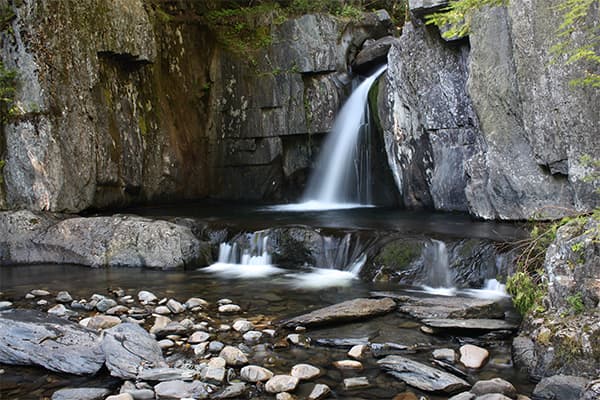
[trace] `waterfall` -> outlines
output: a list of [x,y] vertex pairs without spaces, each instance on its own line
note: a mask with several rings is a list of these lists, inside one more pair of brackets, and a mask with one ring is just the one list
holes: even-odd
[[423,287],[428,292],[441,295],[454,295],[456,290],[453,286],[452,279],[449,267],[449,258],[447,248],[443,241],[432,239],[430,244],[425,249],[425,260],[427,268],[427,279]]

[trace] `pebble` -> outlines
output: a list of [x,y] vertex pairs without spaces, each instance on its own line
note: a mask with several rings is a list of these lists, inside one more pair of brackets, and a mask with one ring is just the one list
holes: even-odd
[[308,397],[309,400],[320,400],[325,398],[331,393],[331,389],[327,385],[323,384],[316,384],[311,392]]
[[266,335],[270,336],[271,337],[275,337],[276,333],[277,332],[273,329],[265,329],[261,331]]
[[138,300],[143,303],[150,303],[155,302],[159,299],[152,292],[146,291],[142,291],[138,292]]
[[72,301],[73,301],[73,299],[69,292],[65,291],[59,291],[56,297],[56,301],[60,303],[68,303]]
[[363,359],[365,354],[368,349],[368,345],[355,345],[347,352],[348,356],[354,359],[360,360]]
[[320,375],[321,373],[320,369],[316,367],[309,364],[297,364],[292,368],[291,372],[291,376],[299,378],[301,380],[309,380],[314,378]]
[[224,381],[226,372],[225,368],[213,367],[209,366],[206,370],[203,377],[204,381],[215,384],[220,384]]
[[368,380],[367,377],[354,377],[352,378],[348,378],[344,379],[343,384],[343,386],[345,390],[349,390],[367,387],[370,385]]
[[217,301],[217,304],[220,305],[225,305],[232,304],[233,302],[232,300],[225,298]]
[[245,333],[253,329],[254,325],[250,321],[244,320],[238,320],[234,322],[233,326],[232,326],[234,330],[241,333]]
[[0,311],[7,310],[11,308],[12,308],[13,303],[9,301],[0,301]]
[[337,361],[333,362],[333,364],[336,368],[341,369],[350,369],[359,370],[363,368],[363,366],[361,362],[354,360],[339,360],[341,361]]
[[47,312],[50,314],[61,317],[65,316],[69,311],[63,304],[58,304],[50,308]]
[[154,334],[159,331],[165,328],[171,321],[171,319],[165,316],[160,315],[156,315],[154,323],[150,330],[150,333]]
[[246,356],[242,351],[235,347],[231,346],[226,346],[220,351],[219,356],[225,360],[227,365],[234,366],[239,366],[247,364],[248,360]]
[[104,313],[105,312],[110,309],[116,306],[117,306],[117,302],[115,300],[108,298],[103,298],[97,302],[96,307],[97,310]]
[[153,312],[160,315],[167,315],[171,314],[171,310],[166,306],[157,306],[154,310]]
[[500,378],[496,378],[488,380],[482,380],[475,383],[471,389],[470,392],[477,396],[481,396],[486,394],[499,393],[511,398],[515,398],[517,394],[517,391],[513,385],[509,382]]
[[189,309],[204,308],[208,307],[209,303],[205,300],[200,298],[193,297],[189,299],[185,302],[185,306]]
[[201,343],[193,347],[194,351],[194,354],[197,356],[202,356],[206,354],[208,343],[204,342],[206,343]]
[[310,338],[306,337],[306,336],[295,333],[291,334],[288,334],[286,338],[287,340],[288,341],[294,345],[306,348],[310,347]]
[[241,307],[237,305],[233,304],[226,304],[218,307],[218,312],[221,313],[237,313],[241,311]]
[[424,325],[420,327],[420,329],[421,331],[427,334],[434,334],[435,331],[430,327]]
[[196,344],[199,343],[205,342],[209,340],[211,336],[209,333],[202,331],[195,331],[188,339],[188,343]]
[[48,304],[48,301],[43,299],[39,300],[36,304],[40,306],[44,306]]
[[29,299],[27,300],[35,298],[35,296],[33,294],[29,293],[28,292],[25,296],[25,299]]
[[218,353],[223,350],[223,349],[225,346],[222,342],[218,341],[211,341],[208,346],[208,351],[211,353]]
[[469,344],[460,347],[460,355],[461,353],[460,361],[465,367],[474,369],[481,368],[489,356],[489,352],[487,350],[477,346]]
[[[97,315],[96,316],[89,318],[84,319],[80,321],[80,324],[90,329],[99,330],[107,329],[118,325],[122,322],[120,318],[115,316]],[[86,320],[85,325],[83,324]]]
[[446,361],[451,363],[454,364],[456,360],[456,355],[454,350],[453,349],[445,348],[441,348],[443,349],[438,349],[434,350],[432,354],[434,359]]
[[226,360],[220,357],[214,357],[210,359],[207,365],[210,367],[217,368],[225,368],[226,366]]
[[296,388],[299,382],[298,378],[287,375],[275,375],[268,380],[265,385],[265,390],[270,393],[276,393],[292,391]]
[[259,342],[262,337],[262,333],[258,331],[247,331],[243,336],[244,341],[251,344],[255,344],[259,343]]
[[129,313],[129,308],[122,305],[118,305],[106,310],[106,314],[109,315],[121,315]]
[[275,375],[271,371],[265,368],[255,365],[249,365],[242,368],[240,372],[241,379],[245,381],[254,383],[258,382],[267,381]]
[[218,331],[221,332],[227,332],[231,330],[233,328],[229,325],[225,324],[220,324],[218,328]]
[[112,395],[105,398],[105,400],[134,400],[134,397],[129,393],[123,393],[116,395]]
[[175,342],[169,339],[164,339],[159,341],[158,340],[158,344],[161,349],[167,349],[172,347],[175,346]]
[[281,392],[276,395],[276,400],[296,400],[296,397],[293,395],[289,393],[285,392]]
[[179,314],[184,312],[185,311],[185,307],[179,302],[174,299],[169,299],[166,305],[170,311],[176,314]]
[[30,291],[30,294],[34,296],[35,297],[41,297],[50,295],[50,292],[45,290],[37,289],[35,290]]

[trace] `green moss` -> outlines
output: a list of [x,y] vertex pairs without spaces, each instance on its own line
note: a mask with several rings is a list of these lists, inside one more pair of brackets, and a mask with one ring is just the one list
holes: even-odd
[[144,136],[148,133],[146,121],[143,115],[140,115],[138,118],[138,127],[142,136]]
[[506,286],[508,293],[512,296],[512,300],[515,307],[522,315],[524,315],[533,310],[539,310],[541,307],[541,301],[547,290],[546,285],[525,272],[520,271],[508,277]]
[[402,269],[407,267],[417,258],[421,255],[422,247],[420,244],[396,241],[387,244],[381,249],[375,260],[376,263],[390,267],[394,267]]
[[6,163],[5,160],[0,160],[0,185],[4,184],[3,183],[3,170]]
[[578,314],[582,313],[585,309],[584,302],[583,304],[582,294],[579,292],[575,294],[567,297],[566,300],[569,305],[571,310],[574,314]]
[[570,363],[582,357],[583,353],[582,345],[579,341],[576,336],[569,336],[565,335],[557,338],[555,342],[555,351],[556,357],[555,362],[558,366],[564,363]]

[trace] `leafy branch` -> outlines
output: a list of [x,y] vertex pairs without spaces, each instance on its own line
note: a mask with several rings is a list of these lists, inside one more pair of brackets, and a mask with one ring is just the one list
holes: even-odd
[[509,0],[452,0],[447,6],[436,13],[425,16],[426,24],[431,25],[435,25],[441,28],[448,28],[441,35],[447,39],[465,37],[470,31],[471,21],[474,11],[478,10],[485,6],[499,6],[507,4]]

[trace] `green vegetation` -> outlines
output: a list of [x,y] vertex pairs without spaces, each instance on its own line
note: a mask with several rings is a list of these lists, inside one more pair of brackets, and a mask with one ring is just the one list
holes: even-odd
[[569,305],[571,310],[574,314],[578,314],[582,313],[585,309],[585,307],[582,298],[582,294],[579,292],[575,294],[567,297],[566,300]]
[[558,12],[563,15],[563,21],[558,28],[558,36],[561,41],[550,49],[556,58],[564,56],[566,59],[565,64],[569,65],[582,62],[588,67],[585,72],[583,77],[574,79],[570,83],[576,86],[585,86],[600,87],[600,54],[598,54],[598,49],[600,45],[600,27],[597,23],[588,28],[583,28],[586,20],[591,13],[594,7],[598,7],[598,0],[564,0],[557,8]]
[[379,264],[390,267],[403,268],[407,267],[415,259],[420,256],[422,248],[420,244],[396,241],[386,244],[381,250],[375,260]]
[[508,293],[512,296],[512,300],[515,307],[522,316],[533,310],[541,310],[541,301],[546,292],[546,285],[541,281],[539,273],[534,276],[522,271],[518,271],[507,279],[507,283],[506,285]]
[[485,6],[498,6],[507,4],[508,0],[452,0],[447,7],[436,13],[426,16],[426,23],[435,25],[441,28],[448,28],[441,34],[445,38],[456,38],[468,35],[470,29],[472,14],[477,10]]
[[4,184],[3,183],[3,169],[5,165],[5,160],[0,160],[0,185]]
[[14,105],[14,97],[16,89],[17,78],[17,74],[16,70],[6,68],[1,60],[0,63],[0,125],[5,125],[16,112]]

